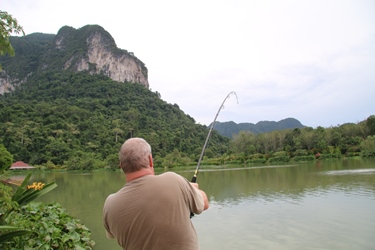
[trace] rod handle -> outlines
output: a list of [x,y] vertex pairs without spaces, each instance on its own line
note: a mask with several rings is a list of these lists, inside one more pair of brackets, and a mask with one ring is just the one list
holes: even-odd
[[195,174],[192,178],[191,182],[194,183],[196,183],[197,178]]

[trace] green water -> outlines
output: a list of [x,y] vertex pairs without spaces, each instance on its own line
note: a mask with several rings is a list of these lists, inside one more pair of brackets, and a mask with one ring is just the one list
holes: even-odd
[[[195,216],[192,220],[198,234],[201,250],[222,249],[358,249],[375,249],[375,160],[342,160],[292,165],[258,167],[230,166],[222,166],[210,168],[203,166],[198,179],[201,188],[206,191],[210,201],[210,208],[202,214]],[[104,201],[107,196],[121,188],[126,180],[121,172],[74,173],[58,172],[35,172],[32,180],[47,182],[56,181],[59,187],[40,199],[44,202],[58,201],[74,216],[82,221],[92,232],[92,238],[96,243],[95,249],[120,249],[115,241],[106,239],[103,228],[101,214]],[[174,170],[190,180],[194,170]]]

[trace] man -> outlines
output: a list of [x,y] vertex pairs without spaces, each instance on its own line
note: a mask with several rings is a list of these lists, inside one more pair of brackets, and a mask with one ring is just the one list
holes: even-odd
[[120,165],[126,177],[126,185],[116,193],[109,195],[105,202],[103,210],[103,218],[107,236],[109,238],[116,238],[118,243],[122,248],[127,250],[140,249],[180,250],[189,249],[199,249],[197,235],[190,219],[190,213],[200,214],[204,210],[208,209],[209,205],[205,192],[199,189],[197,183],[191,183],[185,178],[172,172],[167,172],[159,175],[155,175],[154,170],[152,154],[150,145],[143,138],[133,138],[126,141],[122,146],[119,153]]

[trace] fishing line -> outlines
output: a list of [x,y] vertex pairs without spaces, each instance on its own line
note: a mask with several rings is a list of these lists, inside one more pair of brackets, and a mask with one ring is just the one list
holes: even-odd
[[[238,99],[237,94],[233,91],[226,96],[221,105],[212,123],[209,131],[204,144],[197,166],[191,181],[192,183],[196,183],[198,172],[199,174],[200,165],[204,155],[205,150],[207,146],[209,140],[211,136],[213,129],[215,125],[216,120],[220,112],[224,107],[224,104],[228,98],[232,95],[236,95],[235,96],[237,100],[237,105],[238,103]],[[190,213],[190,218],[194,216],[194,213]]]

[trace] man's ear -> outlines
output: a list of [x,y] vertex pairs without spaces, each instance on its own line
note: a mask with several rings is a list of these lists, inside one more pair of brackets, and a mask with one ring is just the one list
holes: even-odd
[[153,167],[153,159],[151,153],[149,156],[149,163],[150,167],[154,168]]

